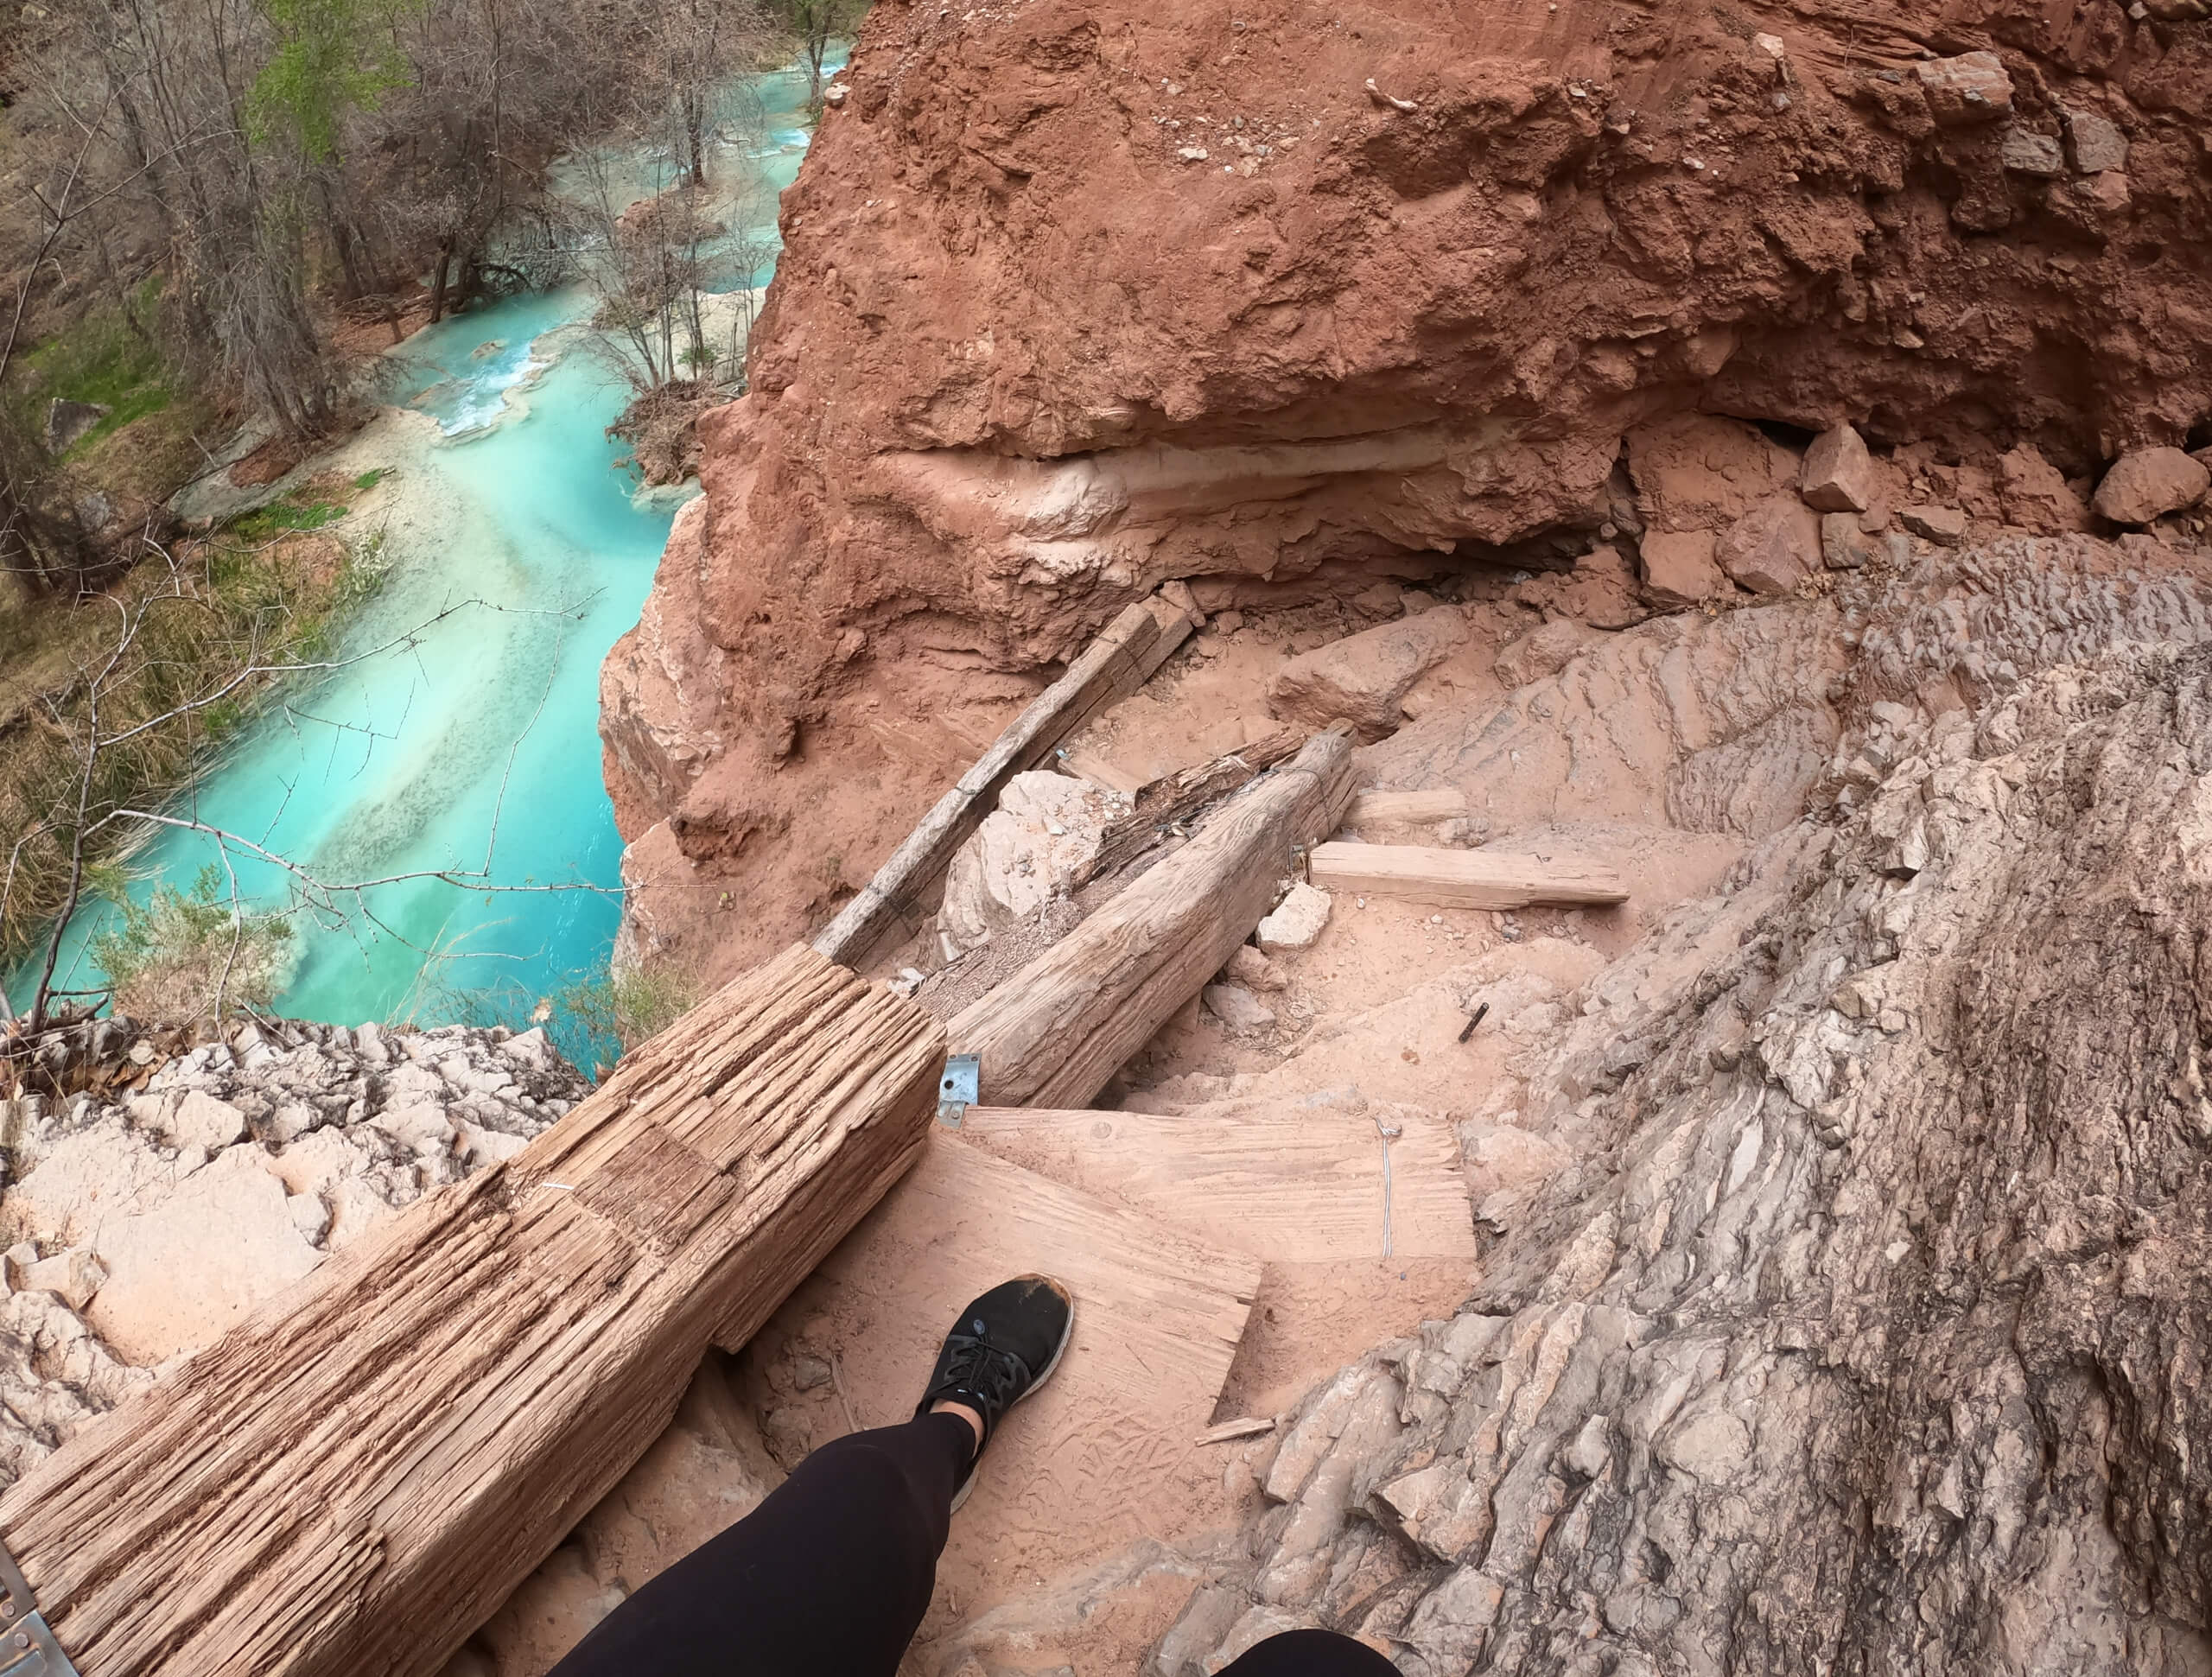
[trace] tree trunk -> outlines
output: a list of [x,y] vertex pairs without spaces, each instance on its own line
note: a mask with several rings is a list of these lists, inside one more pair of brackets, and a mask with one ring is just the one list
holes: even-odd
[[1351,737],[1341,728],[1313,737],[1294,759],[1251,784],[1217,811],[1188,845],[1156,865],[1043,955],[965,1008],[949,1026],[952,1050],[980,1056],[982,1101],[992,1106],[1084,1107],[1223,965],[1277,901],[1278,881],[1295,875],[1296,853],[1334,830],[1356,788]]
[[434,325],[443,320],[448,286],[448,272],[451,259],[451,246],[450,242],[441,246],[435,274],[429,323]]

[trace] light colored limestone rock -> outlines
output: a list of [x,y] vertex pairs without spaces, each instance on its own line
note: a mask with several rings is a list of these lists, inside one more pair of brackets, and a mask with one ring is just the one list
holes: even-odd
[[73,1311],[82,1312],[108,1278],[108,1268],[91,1249],[78,1248],[26,1266],[18,1284],[22,1290],[51,1293]]
[[957,853],[949,868],[938,924],[959,949],[976,948],[996,932],[1019,922],[1069,889],[1096,857],[1106,826],[1125,805],[1117,795],[1081,779],[1041,770],[1015,775],[1001,794],[998,805]]
[[177,1352],[210,1345],[253,1305],[307,1274],[320,1258],[294,1223],[283,1187],[257,1147],[244,1145],[226,1149],[181,1182],[173,1195],[137,1214],[96,1221],[93,1240],[111,1273],[86,1316],[92,1327],[123,1358],[143,1365],[158,1363]]
[[1351,635],[1288,660],[1270,683],[1268,698],[1270,712],[1280,719],[1319,728],[1340,720],[1353,723],[1363,739],[1376,740],[1395,730],[1402,722],[1401,702],[1420,677],[1465,645],[1469,631],[1464,614],[1455,607],[1443,607]]
[[1233,1034],[1251,1036],[1271,1029],[1275,1022],[1275,1013],[1253,994],[1238,984],[1222,983],[1205,986],[1202,993],[1204,1007]]
[[1255,936],[1260,950],[1268,954],[1295,953],[1311,947],[1326,926],[1333,903],[1329,892],[1300,882],[1293,887],[1274,911],[1260,921]]

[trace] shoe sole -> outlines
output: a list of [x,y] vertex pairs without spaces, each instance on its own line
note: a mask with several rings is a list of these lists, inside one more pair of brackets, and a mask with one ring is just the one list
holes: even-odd
[[[1068,1314],[1062,1337],[1051,1358],[1026,1390],[1008,1406],[1007,1413],[1036,1392],[1047,1382],[1059,1365],[1071,1340],[1076,1315],[1075,1296],[1071,1289],[1053,1277],[1040,1277],[1049,1282],[1068,1300]],[[962,1485],[957,1490],[950,1509],[957,1513],[973,1491],[979,1479],[980,1453]]]

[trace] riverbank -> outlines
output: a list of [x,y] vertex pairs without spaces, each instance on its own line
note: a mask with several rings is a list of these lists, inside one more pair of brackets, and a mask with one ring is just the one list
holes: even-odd
[[[598,666],[618,634],[635,622],[676,510],[696,489],[681,484],[639,486],[626,446],[607,432],[635,393],[594,321],[594,295],[574,287],[502,300],[422,331],[387,353],[389,405],[343,444],[297,467],[275,486],[294,499],[309,480],[359,484],[330,534],[377,549],[383,583],[342,635],[346,667],[283,699],[177,803],[177,819],[134,857],[134,898],[222,861],[244,899],[264,910],[294,910],[289,967],[271,1003],[284,1016],[330,1022],[526,1024],[543,1018],[578,1064],[611,1063],[618,1046],[577,991],[603,983],[619,917],[620,842],[599,769]],[[709,338],[741,365],[743,339],[776,252],[776,200],[804,156],[804,72],[753,78],[741,95],[761,107],[714,156],[727,235],[713,251],[725,289],[701,300]],[[105,905],[78,916],[61,951],[67,985],[91,989],[100,981],[87,945],[113,917]],[[268,492],[210,481],[179,507],[187,517],[226,518]],[[662,189],[660,164],[635,168],[638,196]]]

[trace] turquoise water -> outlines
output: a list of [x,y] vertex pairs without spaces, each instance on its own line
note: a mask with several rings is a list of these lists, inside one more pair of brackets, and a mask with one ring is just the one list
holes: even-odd
[[[672,518],[670,510],[632,505],[633,476],[615,466],[626,449],[604,435],[629,392],[586,327],[592,300],[575,289],[507,299],[425,330],[396,352],[393,396],[437,424],[427,445],[397,448],[392,572],[346,632],[349,656],[404,641],[310,687],[296,684],[255,724],[247,740],[172,810],[286,859],[326,886],[381,880],[340,899],[340,915],[297,907],[290,974],[275,1004],[282,1014],[335,1023],[520,1020],[566,984],[603,972],[619,921],[620,840],[601,776],[597,722],[599,666],[616,638],[636,621]],[[804,149],[803,73],[753,78],[736,97],[761,102],[771,137],[765,147],[724,146],[718,162],[743,231],[773,251],[775,196],[795,175]],[[137,897],[163,880],[186,886],[220,854],[213,836],[168,829],[134,859]],[[299,904],[297,878],[234,842],[225,847],[242,891],[260,909]],[[98,981],[84,943],[115,912],[100,904],[71,926],[57,983],[79,988]],[[652,190],[663,172],[650,157],[637,163],[638,191]],[[358,542],[375,514],[366,510],[338,528]],[[346,470],[382,464],[354,444]],[[467,887],[423,875],[441,870],[465,876]],[[724,274],[723,289],[766,276]],[[556,1034],[574,1032],[556,1011]]]

